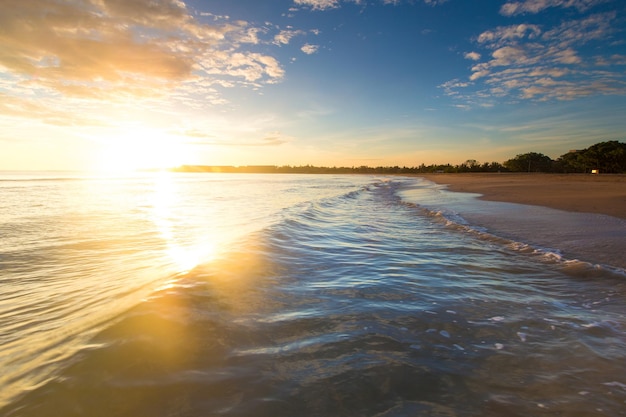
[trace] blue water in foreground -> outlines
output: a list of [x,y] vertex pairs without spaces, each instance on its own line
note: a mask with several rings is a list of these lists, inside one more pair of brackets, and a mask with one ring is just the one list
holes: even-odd
[[[21,416],[615,416],[626,415],[626,277],[620,265],[586,259],[583,247],[572,242],[570,216],[525,206],[481,202],[471,195],[448,192],[421,178],[363,176],[175,174],[147,174],[129,178],[97,178],[63,174],[6,174],[0,179],[0,416]],[[606,229],[595,226],[594,244],[611,241],[623,244],[623,220],[586,216]],[[532,221],[522,215],[532,209]]]

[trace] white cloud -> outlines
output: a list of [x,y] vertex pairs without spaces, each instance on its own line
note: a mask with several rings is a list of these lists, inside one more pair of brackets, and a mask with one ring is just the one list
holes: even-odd
[[314,10],[324,10],[339,7],[339,0],[294,0],[295,5],[305,6],[309,7]]
[[260,43],[259,34],[265,32],[265,30],[261,28],[248,28],[250,29],[245,30],[239,38],[239,42],[243,43],[258,44]]
[[492,54],[493,60],[489,63],[489,67],[497,67],[515,65],[526,65],[534,63],[537,59],[534,57],[530,57],[526,54],[526,50],[524,48],[517,46],[505,46],[494,51]]
[[485,67],[486,68],[480,68],[474,67],[472,75],[470,76],[470,80],[473,81],[477,80],[477,79],[485,77],[490,74],[491,71]]
[[305,45],[301,47],[302,52],[309,55],[316,53],[318,51],[319,47],[318,45],[306,44]]
[[475,61],[480,60],[481,56],[481,54],[476,52],[469,52],[464,54],[464,57],[467,59]]
[[212,75],[229,76],[238,79],[243,79],[248,82],[255,83],[264,80],[269,83],[275,82],[284,76],[284,71],[279,63],[275,58],[257,53],[243,52],[213,52],[215,53],[205,54],[203,61],[200,62],[200,67],[208,74]]

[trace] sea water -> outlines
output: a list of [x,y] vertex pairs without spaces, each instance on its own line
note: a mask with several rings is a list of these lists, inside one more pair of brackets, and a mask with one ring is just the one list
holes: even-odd
[[[358,416],[626,416],[626,280],[618,255],[603,257],[584,247],[624,245],[626,229],[622,220],[606,216],[577,215],[526,206],[481,202],[474,195],[450,192],[421,178],[347,175],[176,174],[158,173],[112,178],[60,173],[3,173],[0,182],[0,416]],[[581,233],[587,235],[587,246],[572,241]],[[573,225],[589,228],[572,234]]]

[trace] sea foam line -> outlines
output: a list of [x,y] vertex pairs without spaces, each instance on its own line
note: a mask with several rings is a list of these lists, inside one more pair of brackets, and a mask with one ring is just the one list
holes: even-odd
[[476,238],[515,252],[535,257],[542,262],[558,266],[567,275],[578,277],[599,277],[609,275],[618,278],[626,278],[626,270],[606,264],[594,263],[566,257],[557,249],[542,247],[525,242],[513,240],[490,232],[484,227],[472,225],[458,213],[453,211],[432,209],[414,203],[403,201],[402,203],[418,210],[422,214],[450,229],[471,235]]

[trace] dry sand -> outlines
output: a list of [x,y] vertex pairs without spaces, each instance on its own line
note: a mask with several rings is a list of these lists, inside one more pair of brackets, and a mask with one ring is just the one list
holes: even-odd
[[439,184],[448,184],[448,190],[483,194],[480,198],[486,200],[508,202],[535,205],[575,212],[598,213],[620,218],[626,219],[626,175],[614,175],[610,174],[598,175],[571,174],[495,173],[461,173],[459,174],[429,174],[420,176]]

